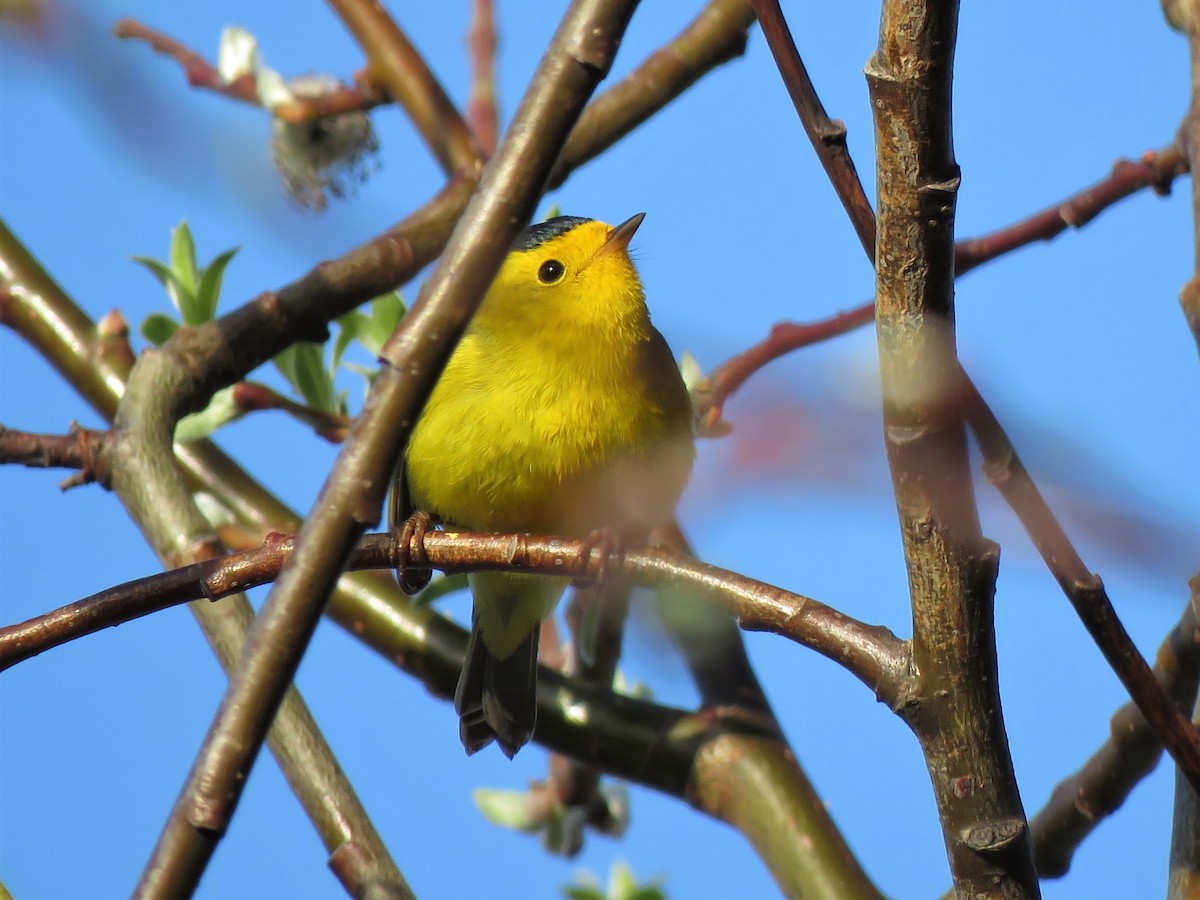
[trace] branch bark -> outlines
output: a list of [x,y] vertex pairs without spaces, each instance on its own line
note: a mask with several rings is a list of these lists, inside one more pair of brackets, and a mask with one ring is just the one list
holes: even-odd
[[876,319],[883,391],[885,440],[898,508],[912,603],[914,690],[907,716],[922,745],[938,806],[956,891],[960,897],[987,896],[1026,897],[1039,895],[1027,825],[1016,783],[1001,714],[992,611],[999,550],[982,537],[976,512],[963,423],[956,402],[957,368],[953,318],[954,212],[960,174],[952,150],[951,85],[958,3],[884,0],[878,49],[865,67],[875,120],[878,185],[878,223],[876,249]]

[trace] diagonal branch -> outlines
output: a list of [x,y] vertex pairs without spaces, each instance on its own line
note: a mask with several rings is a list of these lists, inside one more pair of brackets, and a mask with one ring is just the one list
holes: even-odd
[[876,234],[874,213],[866,196],[847,146],[847,129],[843,123],[830,120],[819,98],[783,16],[778,0],[753,0],[754,10],[803,127],[844,207],[869,258],[873,263]]
[[[0,221],[0,322],[15,331],[51,360],[58,370],[106,417],[114,416],[121,390],[132,363],[124,336],[112,327],[98,328],[66,295]],[[288,693],[268,737],[269,746],[287,780],[328,850],[330,867],[348,891],[357,894],[370,884],[385,886],[404,896],[408,887],[296,690]],[[225,671],[233,666],[254,612],[243,595],[219,605],[201,603],[190,606]],[[207,558],[215,552],[215,541],[198,540],[187,546],[170,545],[159,532],[146,531],[160,557],[177,564]],[[180,450],[183,455],[216,451],[209,442],[201,441]]]
[[961,373],[964,413],[984,455],[987,478],[997,487],[1020,519],[1046,565],[1136,705],[1188,780],[1200,791],[1200,735],[1174,700],[1163,689],[1120,622],[1099,576],[1090,572],[1038,490],[996,418],[965,372]]
[[[1063,877],[1068,871],[1075,851],[1100,823],[1119,808],[1135,786],[1155,768],[1162,754],[1162,742],[1135,704],[1129,703],[1121,707],[1112,717],[1109,730],[1111,736],[1078,771],[1055,787],[1045,806],[1030,821],[1039,876],[1043,878]],[[1174,702],[1186,709],[1195,704],[1200,676],[1200,625],[1196,616],[1200,605],[1200,578],[1199,574],[1190,581],[1191,594],[1180,620],[1159,647],[1154,668],[1154,676]]]
[[[299,531],[297,553],[283,570],[249,634],[243,656],[139,885],[139,894],[176,896],[192,892],[232,815],[248,773],[279,702],[291,680],[356,539],[379,514],[389,476],[430,389],[521,226],[528,221],[553,164],[592,90],[607,71],[633,9],[633,0],[623,3],[577,0],[566,13],[497,152],[417,302],[382,350],[383,366],[312,511]],[[135,368],[125,399],[133,399],[139,366]],[[336,0],[344,13],[355,9],[347,0]],[[127,405],[123,400],[116,422],[120,428]]]

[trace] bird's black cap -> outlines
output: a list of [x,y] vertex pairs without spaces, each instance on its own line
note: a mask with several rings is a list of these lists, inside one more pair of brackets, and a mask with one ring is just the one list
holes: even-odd
[[577,227],[593,220],[588,218],[569,216],[558,216],[530,226],[514,242],[513,249],[524,251],[531,250],[552,239],[567,233]]

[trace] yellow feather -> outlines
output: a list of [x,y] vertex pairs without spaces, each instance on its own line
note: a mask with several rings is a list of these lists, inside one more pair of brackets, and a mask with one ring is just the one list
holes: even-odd
[[[693,456],[691,404],[669,348],[650,321],[640,280],[625,248],[641,217],[615,229],[592,220],[558,219],[530,229],[508,257],[433,392],[410,438],[403,474],[411,507],[435,513],[451,525],[475,530],[533,532],[582,537],[603,527],[643,540],[651,528],[670,518],[690,472]],[[564,580],[490,573],[472,577],[476,626],[485,648],[497,661],[510,657],[552,609],[565,587]],[[510,755],[529,737],[518,728],[507,742],[503,727],[487,722]],[[460,703],[465,743],[474,750],[467,736],[469,716]]]

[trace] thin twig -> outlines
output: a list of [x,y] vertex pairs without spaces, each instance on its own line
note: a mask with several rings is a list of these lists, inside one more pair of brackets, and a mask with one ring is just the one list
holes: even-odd
[[472,11],[467,40],[471,66],[471,86],[467,109],[467,119],[478,142],[485,154],[489,155],[495,150],[499,127],[498,98],[496,88],[495,58],[497,43],[493,0],[472,0]]
[[[262,108],[257,82],[253,73],[247,73],[230,82],[225,81],[216,68],[202,56],[173,38],[129,17],[118,20],[113,32],[117,38],[145,41],[154,51],[174,59],[180,66],[190,86],[207,90],[250,105]],[[297,97],[289,102],[278,104],[269,110],[275,117],[292,124],[304,124],[325,116],[369,110],[390,101],[390,97],[378,89],[367,78],[360,78],[354,86],[342,85],[312,98]]]
[[838,196],[847,212],[869,259],[873,262],[876,234],[874,213],[863,189],[847,145],[847,129],[843,123],[832,121],[828,116],[817,94],[782,13],[778,0],[753,0],[754,10],[801,122]]
[[964,413],[984,455],[986,475],[1016,513],[1041,556],[1117,676],[1158,737],[1193,786],[1200,790],[1200,737],[1189,718],[1166,693],[1124,629],[1099,577],[1087,568],[1028,473],[1008,437],[965,371],[961,376]]
[[[1187,160],[1180,148],[1173,143],[1158,151],[1146,151],[1139,160],[1121,159],[1115,163],[1109,176],[1048,207],[990,233],[958,241],[955,248],[955,273],[960,276],[981,265],[1035,242],[1051,240],[1069,228],[1081,228],[1114,204],[1148,187],[1161,195],[1168,193],[1174,179],[1188,171]],[[719,416],[724,403],[757,371],[772,361],[793,351],[842,335],[872,322],[874,318],[874,299],[828,318],[810,323],[778,322],[763,341],[717,367],[710,377],[702,414]]]
[[0,464],[15,464],[39,468],[66,468],[79,470],[60,485],[63,489],[96,482],[107,488],[109,484],[110,471],[107,455],[107,432],[87,429],[74,424],[66,435],[36,434],[7,428],[0,424]]

